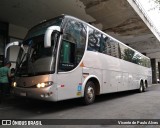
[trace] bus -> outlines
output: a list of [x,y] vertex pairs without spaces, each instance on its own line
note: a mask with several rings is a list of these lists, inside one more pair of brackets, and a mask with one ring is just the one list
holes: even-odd
[[102,94],[116,92],[131,90],[139,90],[139,92],[144,92],[151,84],[151,70],[150,59],[142,54],[93,26],[75,17],[67,15],[63,15],[41,23],[30,29],[23,42],[12,42],[7,45],[5,51],[5,56],[7,53],[7,49],[13,45],[19,47],[19,52],[16,63],[16,67],[15,78],[12,84],[13,88],[12,93],[19,96],[32,98],[49,101],[59,101],[68,99],[79,98],[83,99],[85,104],[92,104],[95,100],[95,96]]

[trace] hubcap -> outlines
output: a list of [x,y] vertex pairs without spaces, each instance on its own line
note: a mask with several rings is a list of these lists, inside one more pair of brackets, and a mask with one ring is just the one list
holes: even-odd
[[89,86],[87,92],[87,96],[89,100],[92,100],[94,96],[94,89],[93,88]]

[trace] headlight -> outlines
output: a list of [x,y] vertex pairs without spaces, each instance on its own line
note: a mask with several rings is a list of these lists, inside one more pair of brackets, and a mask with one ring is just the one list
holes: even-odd
[[47,87],[52,85],[54,83],[51,81],[47,81],[49,82],[39,83],[37,85],[36,84],[37,88],[42,88]]
[[37,88],[41,88],[41,84],[37,84]]
[[15,87],[17,86],[17,83],[16,82],[12,82],[12,86]]

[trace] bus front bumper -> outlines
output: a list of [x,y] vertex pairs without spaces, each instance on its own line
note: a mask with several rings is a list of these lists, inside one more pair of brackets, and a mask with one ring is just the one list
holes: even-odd
[[57,101],[57,96],[56,92],[57,93],[56,89],[52,89],[54,88],[50,86],[51,87],[39,88],[27,88],[15,87],[12,89],[12,93],[15,95],[23,97],[27,97],[41,100],[52,101]]

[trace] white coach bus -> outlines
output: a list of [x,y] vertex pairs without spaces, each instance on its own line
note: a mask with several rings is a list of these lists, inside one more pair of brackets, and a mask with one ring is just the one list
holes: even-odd
[[20,46],[19,54],[17,60],[15,78],[14,82],[12,83],[13,87],[13,93],[16,95],[33,98],[50,101],[57,101],[69,99],[83,97],[84,103],[89,104],[93,103],[96,95],[108,93],[115,92],[138,89],[140,92],[144,92],[147,87],[151,84],[151,74],[150,59],[133,49],[129,47],[105,33],[85,22],[74,17],[66,15],[62,15],[62,16],[46,21],[34,27],[30,30],[22,43],[17,42],[13,42],[7,45],[6,50],[11,46],[16,45]]

